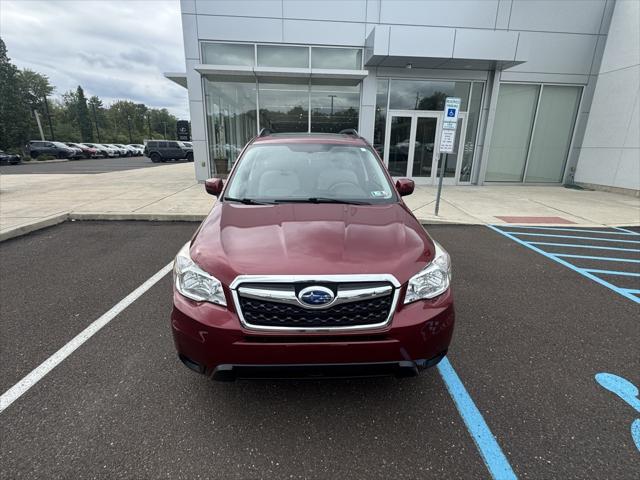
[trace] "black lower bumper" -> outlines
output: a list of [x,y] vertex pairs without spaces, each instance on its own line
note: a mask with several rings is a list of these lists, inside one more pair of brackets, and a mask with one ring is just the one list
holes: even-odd
[[436,365],[447,353],[443,352],[434,358],[426,360],[387,362],[338,364],[252,365],[239,365],[225,364],[217,366],[213,371],[212,378],[218,381],[233,381],[237,379],[298,379],[331,378],[374,377],[382,376],[411,377],[418,375],[419,371]]

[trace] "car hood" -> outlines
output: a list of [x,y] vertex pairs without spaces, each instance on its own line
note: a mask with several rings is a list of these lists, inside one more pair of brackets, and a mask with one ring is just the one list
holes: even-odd
[[190,250],[193,260],[227,286],[239,275],[391,274],[402,284],[420,270],[433,258],[434,244],[414,216],[401,204],[374,205],[314,204],[290,204],[254,206],[226,202],[216,204],[196,235]]

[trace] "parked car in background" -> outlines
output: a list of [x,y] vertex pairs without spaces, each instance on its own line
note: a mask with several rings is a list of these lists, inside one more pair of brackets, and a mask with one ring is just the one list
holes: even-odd
[[97,152],[98,155],[106,158],[107,157],[112,157],[116,156],[116,151],[103,144],[91,143],[86,143],[84,144],[88,146],[96,149],[98,153]]
[[60,159],[73,157],[77,152],[75,150],[61,142],[53,141],[41,141],[31,140],[25,147],[26,153],[33,158],[36,158],[42,155],[49,155]]
[[177,141],[147,141],[144,151],[144,155],[151,159],[155,163],[173,160],[185,159],[188,161],[193,161],[193,149],[186,146],[183,142]]
[[132,147],[128,145],[120,144],[114,144],[114,146],[119,148],[121,152],[124,151],[123,157],[124,156],[131,157],[135,155],[135,149]]
[[104,144],[107,146],[115,150],[117,156],[122,157],[127,155],[127,151],[125,148],[117,146],[116,144]]
[[80,150],[80,156],[83,158],[91,158],[97,156],[98,150],[85,144],[69,142],[67,142],[66,145],[72,148],[76,148]]
[[69,158],[79,159],[84,157],[82,150],[82,149],[73,145],[68,142],[65,142],[65,145],[72,149],[75,153]]
[[18,155],[14,154],[10,154],[0,150],[0,164],[5,164],[15,165],[21,163],[21,157]]
[[138,144],[131,144],[129,146],[135,149],[135,155],[140,156],[142,156],[144,153],[144,145]]

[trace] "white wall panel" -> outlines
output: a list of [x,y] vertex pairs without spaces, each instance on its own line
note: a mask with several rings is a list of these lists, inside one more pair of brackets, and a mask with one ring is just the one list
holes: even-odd
[[284,20],[284,42],[289,43],[356,46],[364,46],[365,36],[365,23],[359,23],[336,22],[320,21],[289,20]]
[[195,15],[187,14],[182,14],[183,42],[184,40],[185,58],[188,59],[199,59],[198,40],[196,17]]
[[181,12],[184,13],[188,13],[195,14],[196,12],[195,0],[180,0]]
[[606,2],[601,0],[514,0],[511,10],[509,28],[513,30],[524,30],[554,32],[564,32],[598,34]]
[[518,40],[518,32],[471,29],[456,29],[455,44],[453,54],[454,58],[475,59],[510,60],[514,60],[516,52],[516,47]]
[[640,1],[636,0],[622,0],[617,3],[607,41],[605,49],[605,54],[601,63],[600,72],[608,72],[632,65],[636,65],[640,64]]
[[466,27],[471,28],[488,28],[493,29],[495,25],[498,0],[454,0],[431,0],[425,1],[403,0],[382,0],[380,19],[381,23],[438,26]]
[[617,187],[635,190],[639,190],[640,180],[640,158],[638,153],[638,149],[622,149],[616,172],[612,183]]
[[518,50],[523,50],[526,54],[527,61],[523,64],[511,68],[510,71],[549,73],[589,74],[598,37],[594,35],[585,35],[531,32],[521,32],[518,46]]
[[228,16],[263,17],[273,17],[278,18],[282,16],[282,0],[196,0],[197,14]]
[[496,14],[496,18],[495,29],[508,29],[509,23],[509,18],[511,13],[512,1],[514,0],[499,0],[498,9]]
[[278,19],[254,18],[232,17],[197,15],[198,32],[201,39],[214,40],[241,41],[276,42],[282,42],[282,20]]
[[408,26],[394,26],[390,26],[390,32],[389,55],[406,56],[414,56],[437,57],[447,58],[452,56],[454,43],[455,29],[449,28],[416,27]]
[[300,19],[329,20],[355,22],[366,22],[367,6],[366,0],[328,0],[316,1],[283,0],[283,18]]

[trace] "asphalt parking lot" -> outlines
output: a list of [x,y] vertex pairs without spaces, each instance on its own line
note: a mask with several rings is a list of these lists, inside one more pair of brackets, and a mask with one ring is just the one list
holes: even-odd
[[[149,158],[142,156],[137,157],[129,157],[103,158],[79,160],[74,160],[63,162],[38,162],[33,160],[16,165],[4,165],[0,167],[0,174],[95,174],[160,166],[166,163],[153,163]],[[180,160],[181,163],[187,160]]]
[[[448,359],[452,369],[434,368],[412,379],[376,378],[371,379],[214,383],[186,369],[176,358],[170,332],[171,274],[165,275],[1,412],[0,473],[2,478],[474,478],[638,478],[640,451],[632,437],[632,422],[640,416],[638,393],[627,386],[626,393],[602,379],[620,378],[640,386],[640,285],[640,231],[636,229],[545,229],[440,225],[427,229],[452,254],[457,325]],[[0,392],[6,392],[168,263],[198,227],[193,223],[125,222],[70,222],[1,243]]]

